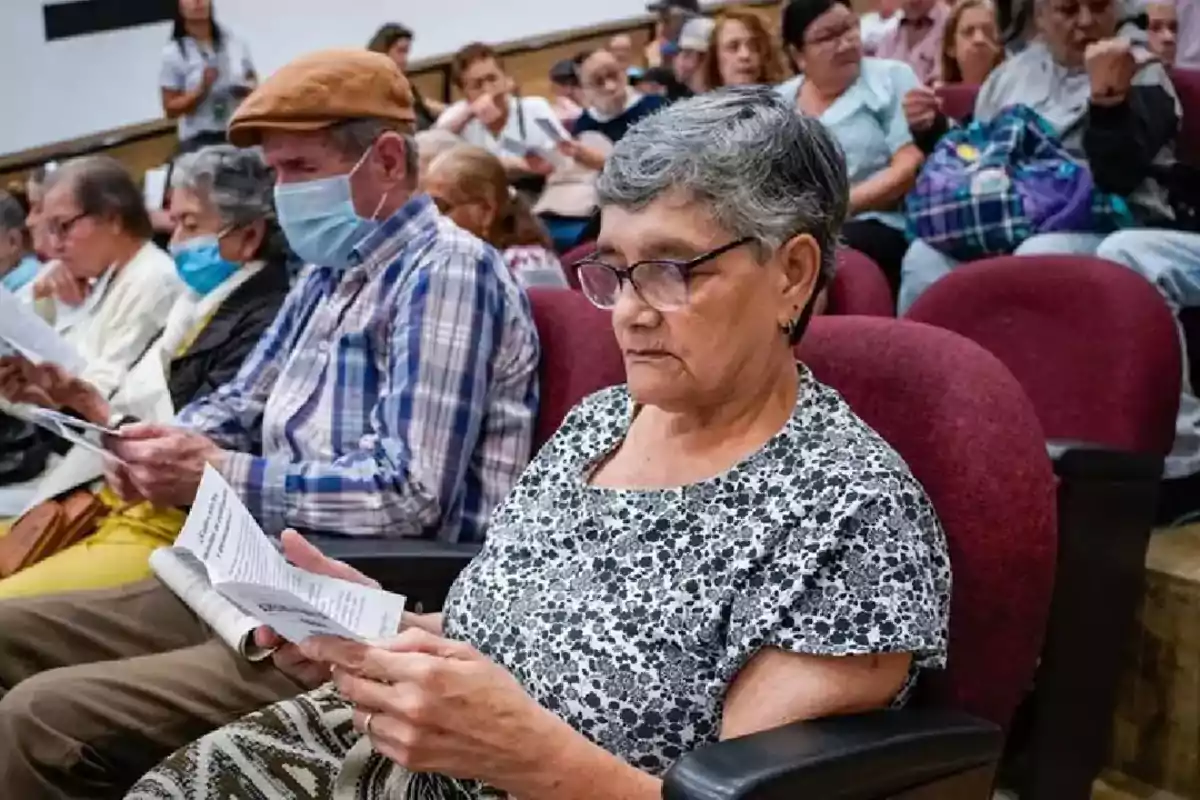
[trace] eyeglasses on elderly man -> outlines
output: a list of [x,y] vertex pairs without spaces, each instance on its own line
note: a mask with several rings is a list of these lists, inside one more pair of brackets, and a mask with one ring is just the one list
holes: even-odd
[[[817,121],[801,118],[768,88],[719,91],[680,103],[639,123],[618,143],[598,182],[603,227],[590,295],[610,306],[629,381],[582,400],[495,511],[483,550],[458,578],[440,615],[410,615],[394,640],[372,643],[312,638],[299,648],[304,658],[277,664],[314,690],[250,715],[177,752],[137,784],[130,798],[519,798],[526,800],[660,797],[664,771],[691,749],[793,721],[904,704],[922,673],[945,664],[950,570],[944,534],[925,492],[890,446],[792,356],[814,293],[833,267],[833,245],[846,210],[847,179],[836,147]],[[317,554],[312,566],[353,580],[368,579]],[[687,291],[664,299],[655,289],[671,282]]]

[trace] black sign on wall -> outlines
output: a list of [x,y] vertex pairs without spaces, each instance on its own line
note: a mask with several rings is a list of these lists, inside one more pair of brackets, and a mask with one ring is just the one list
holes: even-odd
[[103,32],[137,27],[173,20],[178,0],[74,0],[69,2],[54,2],[43,7],[46,41],[54,41]]

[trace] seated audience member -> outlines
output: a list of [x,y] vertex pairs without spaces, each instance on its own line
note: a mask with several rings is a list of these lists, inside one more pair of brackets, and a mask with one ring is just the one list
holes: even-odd
[[[98,425],[108,426],[121,416],[119,409],[137,410],[156,421],[166,421],[189,403],[197,402],[233,378],[278,311],[288,290],[286,245],[276,223],[272,197],[274,177],[258,153],[221,144],[179,157],[172,172],[172,215],[177,224],[171,241],[177,271],[186,287],[167,316],[164,332],[132,371],[112,402],[91,384],[72,377],[53,365],[35,365],[15,357],[0,359],[0,394],[8,399],[65,410]],[[156,508],[149,503],[126,504],[108,488],[96,496],[109,509],[92,536],[0,582],[0,599],[117,586],[149,576],[148,556],[155,548],[171,544],[182,524],[184,513],[174,508]],[[98,476],[103,465],[98,462],[91,476]],[[93,458],[91,453],[79,453],[84,460]],[[78,459],[70,468],[80,470]]]
[[1177,52],[1174,66],[1189,69],[1200,69],[1200,5],[1192,0],[1185,0],[1181,2],[1177,0],[1175,8],[1178,28],[1177,43]]
[[163,111],[168,118],[178,120],[179,150],[184,152],[225,141],[225,128],[238,103],[257,85],[257,78],[247,45],[218,23],[211,0],[178,0],[171,39],[162,51],[159,83]]
[[655,0],[647,5],[647,11],[657,15],[653,39],[644,50],[645,67],[671,66],[674,58],[678,51],[678,39],[681,29],[685,22],[701,13],[698,0]]
[[907,246],[902,200],[914,183],[924,157],[914,144],[902,108],[902,97],[919,83],[911,68],[902,62],[863,57],[857,20],[846,0],[792,0],[783,11],[782,34],[790,56],[801,74],[776,89],[799,113],[821,119],[842,147],[851,181],[849,219],[842,231],[846,244],[868,255],[885,271],[894,292],[899,282],[900,264]]
[[79,351],[85,365],[81,378],[107,397],[121,385],[129,370],[161,332],[169,312],[183,286],[176,275],[172,258],[151,242],[153,233],[141,190],[119,162],[105,156],[91,156],[68,162],[47,177],[41,214],[57,263],[37,278],[32,290],[37,310]]
[[563,59],[555,64],[550,71],[550,80],[552,96],[551,105],[560,124],[567,129],[571,128],[582,112],[582,91],[579,84],[577,59]]
[[15,197],[7,192],[0,191],[0,285],[9,292],[16,293],[30,284],[38,274],[42,265],[35,253],[31,233],[27,225],[28,211]]
[[670,99],[679,99],[707,91],[707,63],[709,48],[715,23],[706,17],[695,17],[684,23],[679,36],[679,51],[673,60],[671,68],[677,84],[682,87],[677,96]]
[[900,0],[879,0],[875,9],[860,16],[860,30],[865,55],[875,55],[881,41],[899,27],[900,19]]
[[57,164],[52,163],[33,169],[25,180],[25,193],[28,209],[26,224],[30,232],[34,254],[44,263],[49,260],[52,248],[43,219],[43,209],[46,179],[50,173],[57,169]]
[[899,0],[902,11],[898,26],[880,40],[875,49],[875,55],[880,58],[903,61],[912,67],[921,83],[930,85],[942,80],[941,70],[944,35],[951,9],[945,0]]
[[632,39],[628,34],[617,34],[610,39],[606,49],[610,52],[617,61],[622,71],[627,72],[635,67],[634,46]]
[[[1200,306],[1200,234],[1159,229],[1134,229],[1110,234],[1098,247],[1096,255],[1133,269],[1155,285],[1177,318],[1181,310]],[[1188,515],[1195,521],[1195,512],[1200,509],[1200,402],[1190,376],[1186,337],[1180,326],[1180,342],[1183,354],[1183,388],[1176,425],[1176,437],[1173,449],[1166,459],[1159,502],[1159,524],[1169,525]]]
[[422,178],[422,188],[433,200],[441,212],[461,227],[498,249],[510,271],[523,286],[568,286],[549,235],[534,216],[528,204],[520,195],[509,188],[503,168],[498,159],[487,151],[470,145],[462,145],[438,156]]
[[[336,50],[305,56],[273,73],[234,115],[228,135],[237,146],[259,146],[277,174],[276,209],[289,245],[311,263],[236,379],[184,410],[173,425],[126,425],[110,444],[124,465],[109,465],[114,488],[165,507],[190,504],[206,463],[218,469],[267,532],[287,527],[352,536],[435,537],[453,541],[479,541],[494,506],[508,494],[529,456],[537,398],[538,340],[525,297],[495,251],[438,214],[428,197],[416,193],[415,115],[408,83],[389,58],[362,50]],[[297,692],[299,686],[268,663],[249,663],[217,638],[167,588],[152,580],[117,589],[0,602],[0,774],[9,797],[93,798],[118,796],[157,761],[202,733]]]
[[[574,126],[573,133],[577,136],[586,132],[597,132],[613,143],[620,141],[632,125],[665,106],[665,99],[657,95],[641,95],[630,87],[615,58],[605,50],[596,50],[582,56],[579,62],[579,75],[586,107]],[[604,162],[603,157],[589,151],[584,147],[574,143],[559,146],[560,152],[594,169],[602,169]]]
[[568,138],[554,110],[544,98],[518,96],[512,80],[504,71],[498,58],[490,47],[481,43],[471,43],[459,50],[452,59],[451,78],[466,97],[448,107],[438,120],[437,125],[462,137],[467,143],[484,148],[501,158],[510,176],[534,175],[547,176],[555,169],[554,156],[558,140],[537,121],[542,120],[558,130],[560,139]]
[[760,17],[752,11],[739,8],[734,8],[721,12],[711,31],[705,69],[705,83],[709,89],[724,87],[777,83],[784,77],[779,56],[771,36]]
[[[594,394],[573,411],[500,508],[484,550],[459,577],[440,615],[409,615],[398,638],[384,646],[317,638],[274,655],[289,671],[303,653],[306,679],[323,687],[250,716],[177,753],[136,785],[129,799],[329,798],[323,787],[353,785],[355,798],[659,798],[662,774],[683,754],[705,745],[791,722],[904,704],[918,676],[945,663],[951,575],[945,537],[924,491],[889,445],[858,418],[842,398],[795,361],[792,347],[803,335],[815,291],[831,274],[848,183],[836,147],[818,124],[798,116],[766,87],[717,92],[682,102],[640,124],[617,147],[600,181],[602,228],[597,256],[581,267],[587,297],[607,310],[625,357],[628,384]],[[346,566],[325,559],[323,571],[368,581]],[[630,602],[648,587],[666,587],[653,602]],[[851,635],[833,631],[853,619]],[[303,546],[289,534],[284,547]]]
[[418,132],[414,138],[418,152],[418,175],[423,178],[433,160],[443,153],[465,144],[461,138],[444,130],[435,128]]
[[630,83],[634,91],[642,95],[659,97],[668,102],[673,87],[676,83],[674,76],[670,69],[663,67],[656,67],[643,70],[636,68],[631,71]]
[[[1146,3],[1145,10],[1147,21],[1147,42],[1149,48],[1165,66],[1173,66],[1176,61],[1179,24],[1176,7],[1177,0],[1166,0]],[[1193,0],[1181,0],[1186,6]]]
[[[386,55],[391,58],[403,74],[408,75],[408,65],[413,39],[413,31],[398,23],[386,23],[375,33],[368,45],[369,50]],[[417,130],[422,131],[429,129],[434,125],[438,117],[446,108],[445,104],[435,100],[425,98],[415,84],[410,83],[413,96]]]
[[[1004,60],[1004,50],[1000,43],[994,8],[990,0],[958,0],[951,12],[945,31],[945,39],[942,53],[941,84],[964,84],[972,86],[981,86],[994,69]],[[920,86],[908,92],[904,99],[905,115],[918,147],[928,155],[936,143],[949,129],[950,121],[941,110],[941,102],[933,86]],[[955,121],[966,124],[969,119]]]
[[[988,122],[1006,107],[1022,103],[1038,113],[1057,132],[1067,150],[1090,167],[1097,189],[1124,197],[1136,221],[1150,226],[1173,219],[1165,188],[1152,176],[1174,163],[1173,144],[1179,124],[1178,101],[1164,66],[1155,62],[1138,65],[1139,49],[1117,35],[1118,6],[1115,0],[1095,0],[1082,14],[1078,4],[1059,5],[1057,0],[1038,0],[1036,11],[1041,36],[990,74],[976,101],[974,120]],[[905,255],[899,309],[902,314],[930,284],[954,268],[958,262],[918,239]],[[1015,250],[1018,255],[1061,253],[1092,254],[1105,235],[1087,231],[1042,233],[1029,238]]]

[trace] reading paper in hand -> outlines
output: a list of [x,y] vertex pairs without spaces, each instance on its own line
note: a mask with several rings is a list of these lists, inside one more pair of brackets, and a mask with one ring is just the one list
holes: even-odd
[[534,121],[543,132],[556,143],[560,143],[566,141],[563,131],[552,121],[543,117],[537,117]]
[[292,566],[278,552],[233,491],[215,469],[207,466],[197,496],[175,546],[192,551],[204,564],[214,587],[224,596],[290,641],[298,642],[315,635],[332,635],[361,640],[378,639],[396,634],[406,600],[402,596],[339,579],[309,573]]
[[45,321],[27,304],[7,290],[0,287],[0,338],[15,351],[36,363],[47,362],[57,364],[72,375],[78,375],[83,371],[85,364],[79,352]]

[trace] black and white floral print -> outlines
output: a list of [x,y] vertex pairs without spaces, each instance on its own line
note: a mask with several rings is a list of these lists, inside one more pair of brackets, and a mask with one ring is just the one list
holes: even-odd
[[[446,603],[446,635],[469,642],[512,672],[532,696],[594,742],[649,773],[660,774],[683,754],[719,738],[725,694],[741,667],[763,647],[829,656],[897,652],[915,654],[909,683],[895,702],[900,703],[919,670],[945,664],[951,573],[944,535],[924,491],[895,452],[850,410],[842,398],[802,370],[800,395],[791,419],[764,447],[722,476],[685,487],[658,491],[624,491],[588,486],[588,475],[621,442],[634,412],[627,390],[618,387],[592,396],[574,410],[494,516],[484,550],[459,578]],[[442,776],[409,774],[376,753],[348,725],[350,709],[329,686],[256,713],[177,752],[128,795],[136,800],[330,797],[336,800],[444,800],[503,796],[483,786]],[[233,782],[213,766],[234,761],[248,766],[242,779]]]
[[684,753],[718,738],[725,692],[742,665],[764,646],[817,655],[913,652],[915,671],[945,664],[951,576],[945,538],[928,498],[897,453],[852,412],[841,396],[802,371],[802,386],[794,413],[782,430],[760,450],[722,476],[681,488],[656,491],[624,491],[588,486],[588,475],[622,440],[634,410],[623,386],[594,395],[574,410],[494,516],[485,547],[457,582],[447,602],[446,633],[469,642],[510,670],[534,697],[596,743],[650,773],[662,773]]

